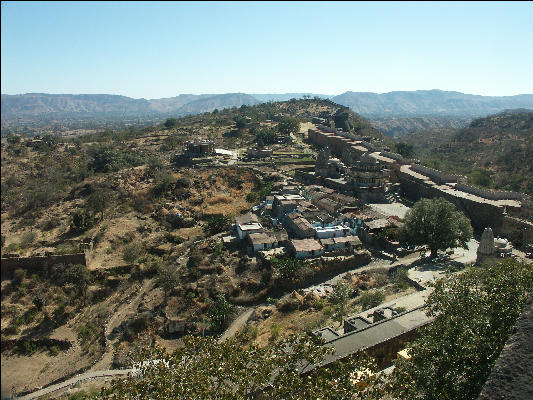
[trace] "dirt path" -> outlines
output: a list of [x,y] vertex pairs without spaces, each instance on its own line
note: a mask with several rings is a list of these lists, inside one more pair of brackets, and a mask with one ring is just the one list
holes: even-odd
[[255,309],[253,306],[244,310],[232,323],[221,336],[218,341],[220,343],[234,336],[236,332],[246,324],[250,316],[251,316]]
[[111,332],[123,322],[128,315],[134,314],[143,298],[143,295],[148,292],[153,288],[154,282],[151,280],[145,280],[142,284],[137,286],[132,293],[134,294],[133,298],[124,301],[110,319],[105,327],[106,349],[101,359],[93,365],[89,371],[95,371],[104,370],[110,368],[112,364],[114,355],[114,345],[119,339],[118,337],[113,340],[109,339]]
[[30,400],[39,398],[41,396],[48,395],[59,390],[69,387],[74,386],[79,383],[83,381],[94,379],[107,379],[111,377],[124,376],[129,375],[127,374],[134,371],[134,369],[125,369],[123,370],[112,370],[94,371],[85,373],[74,377],[68,380],[48,387],[18,398],[14,398],[14,400]]

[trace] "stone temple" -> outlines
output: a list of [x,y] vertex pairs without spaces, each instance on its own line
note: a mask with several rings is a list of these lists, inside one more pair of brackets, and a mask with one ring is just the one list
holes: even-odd
[[493,230],[489,227],[485,228],[480,240],[479,246],[477,252],[477,264],[481,263],[488,258],[499,257],[505,257],[511,254],[512,249],[512,245],[505,239],[501,238],[494,238]]

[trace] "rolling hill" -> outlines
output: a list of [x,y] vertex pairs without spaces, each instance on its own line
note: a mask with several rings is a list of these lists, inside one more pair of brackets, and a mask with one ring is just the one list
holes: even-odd
[[353,111],[367,118],[379,118],[395,116],[468,116],[475,117],[500,112],[506,109],[523,108],[533,108],[533,95],[527,94],[512,96],[484,96],[465,94],[458,92],[435,90],[418,90],[416,91],[396,91],[380,94],[368,92],[346,92],[330,99],[335,102],[350,107]]
[[401,139],[413,145],[417,156],[427,165],[449,172],[468,175],[470,182],[482,186],[501,189],[517,191],[533,194],[533,110],[523,109],[506,111],[486,117],[473,120],[467,127],[455,130],[429,130],[406,136]]

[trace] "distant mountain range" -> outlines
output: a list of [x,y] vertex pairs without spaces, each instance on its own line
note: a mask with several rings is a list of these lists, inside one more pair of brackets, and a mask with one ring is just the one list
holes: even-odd
[[533,94],[525,94],[513,96],[485,96],[465,94],[458,92],[435,90],[420,90],[416,91],[398,91],[380,94],[365,92],[347,92],[330,99],[335,102],[349,107],[355,112],[368,118],[381,117],[432,116],[484,116],[502,111],[506,109],[525,108],[533,108]]
[[239,107],[244,104],[251,105],[260,103],[260,101],[249,95],[241,93],[217,94],[203,94],[199,95],[183,94],[175,97],[149,100],[143,99],[135,99],[120,95],[88,94],[75,95],[69,94],[51,94],[32,93],[20,95],[1,95],[1,107],[2,119],[45,116],[52,117],[63,117],[88,116],[88,115],[105,117],[116,116],[151,116],[159,114],[171,114],[179,116],[188,114],[212,111],[217,108]]
[[[219,109],[251,105],[271,101],[284,101],[293,98],[311,97],[330,98],[333,102],[349,107],[355,112],[368,119],[377,120],[375,125],[391,136],[400,136],[419,128],[444,127],[456,128],[467,123],[465,119],[484,116],[502,111],[506,109],[529,108],[533,109],[533,94],[527,94],[512,96],[483,96],[436,90],[419,90],[417,91],[399,91],[381,94],[366,92],[347,92],[336,96],[308,93],[262,94],[229,93],[225,94],[182,94],[176,97],[156,99],[135,99],[120,95],[86,94],[77,95],[67,94],[50,94],[32,93],[20,95],[1,95],[1,108],[2,120],[48,118],[105,117],[156,117],[179,116],[207,112]],[[407,120],[390,121],[392,118],[410,118]],[[452,117],[453,120],[441,119]]]

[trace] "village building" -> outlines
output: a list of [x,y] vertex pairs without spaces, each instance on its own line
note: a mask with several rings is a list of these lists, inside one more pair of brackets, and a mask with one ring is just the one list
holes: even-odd
[[252,233],[248,234],[247,239],[251,247],[252,252],[254,253],[262,250],[266,250],[279,247],[279,242],[277,238],[273,236],[263,232],[261,233]]
[[214,142],[210,140],[204,139],[196,138],[193,140],[185,142],[184,151],[184,155],[191,157],[203,157],[213,155],[215,152]]
[[340,224],[335,226],[317,227],[316,230],[316,236],[318,239],[322,239],[340,237],[349,235],[350,231],[350,228],[341,226]]
[[249,158],[267,158],[272,156],[273,152],[273,150],[269,148],[260,148],[255,147],[251,148],[248,148],[246,154]]
[[235,226],[239,239],[244,240],[249,234],[256,233],[260,233],[264,232],[263,226],[259,223],[259,219],[256,215],[251,213],[246,214],[242,215],[235,218]]
[[296,209],[300,203],[306,199],[300,195],[293,195],[289,194],[287,195],[275,195],[272,207],[273,214],[279,218],[280,218]]
[[320,256],[324,254],[324,250],[320,242],[314,239],[292,239],[290,242],[290,249],[293,255],[297,258],[310,258]]
[[307,238],[313,238],[315,235],[315,229],[311,223],[300,214],[296,212],[292,212],[287,214],[284,220],[284,225],[288,232],[294,236],[294,237],[302,239]]
[[357,236],[351,235],[352,236],[339,237],[323,239],[320,239],[320,242],[324,248],[325,252],[331,252],[346,251],[350,252],[356,249],[360,249],[362,247],[361,240]]

